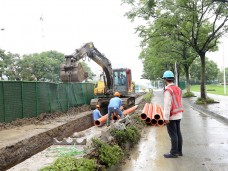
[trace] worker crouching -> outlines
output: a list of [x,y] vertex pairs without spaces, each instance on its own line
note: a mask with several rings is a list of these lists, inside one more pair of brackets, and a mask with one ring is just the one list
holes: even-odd
[[100,112],[100,105],[96,105],[96,109],[92,112],[93,118],[94,121],[98,120],[101,116],[102,117],[101,113]]
[[107,122],[107,126],[110,126],[110,122],[112,113],[115,113],[119,115],[122,120],[124,117],[124,116],[120,108],[121,108],[122,104],[122,100],[118,97],[120,97],[120,93],[119,92],[115,92],[114,95],[115,97],[112,98],[109,103],[108,108],[108,115]]

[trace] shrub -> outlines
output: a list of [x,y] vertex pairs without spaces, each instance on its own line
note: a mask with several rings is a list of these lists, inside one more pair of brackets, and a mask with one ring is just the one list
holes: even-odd
[[213,99],[209,98],[203,99],[204,98],[199,98],[196,100],[196,104],[205,104],[218,103]]
[[98,154],[98,162],[101,164],[105,165],[109,167],[116,164],[124,158],[124,154],[122,150],[119,146],[115,145],[112,146],[107,143],[104,142],[98,139],[93,139],[92,142],[93,140],[92,146],[97,150]]
[[137,128],[133,126],[129,126],[128,128],[127,126],[125,130],[121,130],[113,129],[111,132],[111,134],[114,138],[117,144],[123,149],[124,149],[126,144],[129,143],[130,143],[131,147],[138,143],[138,140],[139,142],[141,136],[140,133]]
[[145,123],[141,118],[140,115],[135,114],[137,115],[132,115],[131,120],[133,121],[128,125],[133,125],[139,129],[141,129],[143,125],[144,127]]
[[143,100],[144,101],[148,103],[152,102],[151,101],[152,95],[153,93],[154,92],[150,91],[144,95]]
[[187,92],[182,95],[183,98],[194,97],[195,96],[194,93],[190,92]]
[[68,156],[60,158],[59,158],[55,161],[53,165],[46,167],[40,170],[41,171],[93,171],[97,170],[97,167],[95,161],[91,159],[83,158],[76,159],[76,158]]

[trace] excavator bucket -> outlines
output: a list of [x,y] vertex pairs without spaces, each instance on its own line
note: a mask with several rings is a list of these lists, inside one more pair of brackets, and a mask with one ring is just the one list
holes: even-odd
[[60,78],[62,82],[81,82],[85,80],[88,76],[88,73],[84,71],[81,63],[76,62],[72,61],[69,66],[69,64],[62,64],[60,67]]

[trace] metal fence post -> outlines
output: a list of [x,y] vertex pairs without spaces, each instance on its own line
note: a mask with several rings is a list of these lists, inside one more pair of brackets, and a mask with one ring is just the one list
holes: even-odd
[[24,96],[23,93],[24,95],[23,90],[23,82],[21,82],[21,98],[22,112],[22,118],[24,118]]
[[84,104],[86,104],[85,95],[84,94],[83,87],[83,83],[79,83],[81,84],[81,89],[84,101]]
[[[65,85],[64,83],[66,92],[67,106],[67,111],[69,108],[69,99],[68,92],[69,94],[68,89],[69,91],[68,84],[70,83],[66,83]],[[66,84],[67,84],[67,85],[66,86]]]
[[5,100],[4,87],[4,82],[2,82],[2,87],[3,101],[3,118],[4,122],[6,122],[5,109]]
[[57,102],[62,112],[63,112],[62,104],[61,104],[59,96],[59,85],[61,84],[58,84],[57,87],[57,94],[58,92],[57,97]]
[[72,82],[71,86],[72,84],[73,95],[74,93],[74,98],[76,102],[76,105],[78,105],[76,94],[74,88],[73,84],[74,85]]
[[51,99],[50,95],[51,97],[50,92],[50,83],[45,83],[47,84],[48,94],[48,98],[49,102],[50,112],[52,113],[51,100]]
[[36,116],[38,116],[38,84],[39,83],[35,82],[35,86],[36,90],[35,88],[36,94]]

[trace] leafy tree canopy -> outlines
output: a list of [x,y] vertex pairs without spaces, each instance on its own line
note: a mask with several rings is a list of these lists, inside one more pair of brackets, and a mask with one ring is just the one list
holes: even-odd
[[[209,81],[213,81],[218,79],[219,70],[218,66],[214,61],[210,60],[207,57],[206,60],[206,68],[205,72],[206,70],[205,76],[206,74],[206,80]],[[192,79],[195,80],[199,81],[201,78],[201,71],[200,69],[201,65],[200,60],[198,57],[193,63],[191,66],[190,73]]]

